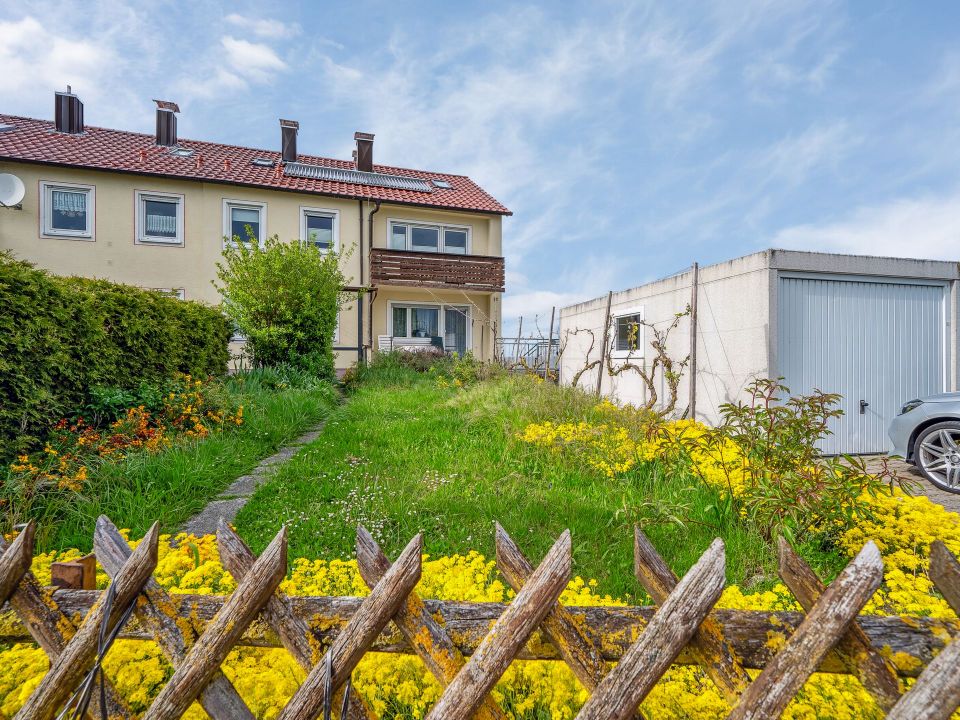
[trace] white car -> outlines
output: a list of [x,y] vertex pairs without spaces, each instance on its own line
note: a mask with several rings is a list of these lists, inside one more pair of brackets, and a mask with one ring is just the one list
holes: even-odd
[[894,445],[892,454],[900,456],[915,465],[926,478],[937,487],[949,492],[960,493],[960,392],[952,392],[909,401],[903,405],[900,412],[891,423],[888,434]]

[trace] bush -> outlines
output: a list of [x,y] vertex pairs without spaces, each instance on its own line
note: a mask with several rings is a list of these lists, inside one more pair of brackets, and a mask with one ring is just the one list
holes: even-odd
[[222,374],[227,369],[230,323],[217,309],[194,302],[183,302],[163,294],[99,280],[56,278],[4,253],[0,255],[0,451],[0,461],[35,447],[49,426],[94,401],[94,387],[134,390],[143,383],[160,384],[178,372],[203,377]]
[[323,378],[332,379],[334,374],[333,340],[345,278],[339,268],[340,255],[334,252],[323,252],[311,244],[296,242],[286,243],[273,236],[261,246],[256,242],[228,244],[223,253],[223,262],[217,264],[218,289],[222,295],[225,310],[247,341],[247,352],[255,368],[288,364]]

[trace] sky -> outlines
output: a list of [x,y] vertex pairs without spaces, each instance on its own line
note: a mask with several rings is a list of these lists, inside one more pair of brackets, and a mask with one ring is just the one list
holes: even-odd
[[374,162],[469,175],[515,213],[504,221],[503,247],[508,269],[503,328],[508,335],[522,314],[526,328],[549,324],[550,310],[677,272],[697,261],[704,265],[771,247],[960,260],[960,4],[953,0],[893,1],[767,0],[616,2],[208,2],[203,0],[0,2],[0,112],[51,118],[53,91],[69,84],[85,103],[86,123],[153,133],[155,97],[180,103],[180,137],[278,149],[280,117],[300,120],[300,151],[348,159],[355,129],[375,133]]

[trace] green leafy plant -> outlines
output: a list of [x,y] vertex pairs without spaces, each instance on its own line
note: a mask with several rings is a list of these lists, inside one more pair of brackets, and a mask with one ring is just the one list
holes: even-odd
[[217,264],[217,279],[214,283],[223,298],[224,310],[239,332],[246,338],[248,355],[254,368],[287,364],[326,379],[334,375],[333,340],[345,279],[338,264],[342,255],[332,251],[325,253],[310,243],[282,242],[274,235],[261,245],[252,238],[250,242],[242,242],[237,238],[224,249],[222,262]]
[[829,434],[829,422],[843,414],[838,407],[839,395],[817,391],[805,396],[790,396],[790,390],[778,380],[760,378],[747,387],[748,400],[721,406],[722,421],[718,426],[678,440],[686,446],[686,455],[707,454],[726,476],[730,494],[740,514],[750,520],[767,540],[781,533],[793,542],[801,542],[813,536],[829,540],[870,514],[870,506],[866,499],[902,482],[889,471],[879,475],[868,471],[861,459],[844,456],[822,456],[817,443]]

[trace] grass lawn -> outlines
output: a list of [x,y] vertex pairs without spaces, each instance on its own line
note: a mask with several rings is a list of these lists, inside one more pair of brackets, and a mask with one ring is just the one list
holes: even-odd
[[704,522],[719,497],[697,480],[666,482],[654,465],[615,479],[515,439],[516,433],[532,421],[580,419],[590,412],[594,400],[574,391],[524,379],[493,379],[465,389],[440,386],[432,376],[395,369],[372,377],[332,415],[322,435],[259,489],[237,518],[238,531],[260,551],[284,522],[290,527],[290,557],[352,558],[356,523],[363,523],[394,557],[412,536],[423,530],[426,552],[434,556],[476,550],[493,558],[493,523],[498,520],[536,563],[564,528],[572,530],[575,574],[599,580],[601,591],[625,598],[638,596],[638,585],[632,574],[632,527],[639,521],[676,572],[685,572],[715,537],[722,536],[727,544],[728,581],[749,584],[769,582],[775,565],[767,543],[734,520],[715,525]]
[[53,525],[40,521],[38,525],[38,549],[90,548],[95,520],[100,513],[111,517],[118,526],[129,528],[133,537],[141,537],[154,521],[159,519],[164,532],[174,531],[238,476],[250,471],[258,461],[327,416],[337,403],[337,395],[330,384],[316,383],[306,388],[279,387],[261,382],[262,377],[255,374],[225,380],[224,388],[233,402],[244,406],[244,425],[198,440],[178,441],[170,448],[156,454],[134,453],[119,463],[100,466],[91,476],[81,495],[60,507],[49,509],[56,512],[57,522]]

